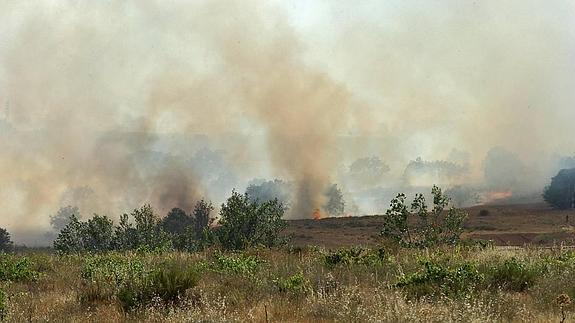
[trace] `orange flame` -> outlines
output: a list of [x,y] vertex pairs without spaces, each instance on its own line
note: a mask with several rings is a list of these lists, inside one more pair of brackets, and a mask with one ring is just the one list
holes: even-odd
[[513,195],[512,191],[495,191],[491,192],[488,192],[486,195],[487,200],[490,201],[499,200],[509,198],[513,196]]
[[318,220],[322,218],[321,212],[319,208],[317,209],[315,209],[313,213],[313,218],[314,220]]

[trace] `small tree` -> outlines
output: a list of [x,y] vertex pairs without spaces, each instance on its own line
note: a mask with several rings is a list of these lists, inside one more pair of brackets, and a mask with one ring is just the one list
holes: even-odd
[[268,247],[278,245],[281,241],[279,234],[285,227],[286,223],[282,218],[285,211],[284,205],[276,199],[262,203],[255,202],[250,200],[247,194],[242,195],[233,190],[231,197],[222,206],[220,213],[220,217],[219,239],[223,247],[227,249],[239,250],[258,245],[262,245]]
[[210,229],[211,224],[212,224],[214,219],[209,216],[214,209],[214,208],[211,202],[208,202],[203,199],[196,203],[194,210],[194,231],[196,239],[201,240],[204,236]]
[[9,233],[6,229],[2,228],[0,228],[0,252],[8,252],[12,250],[13,248],[13,241],[12,243],[11,237]]
[[449,203],[449,198],[443,194],[440,188],[434,185],[432,189],[433,201],[433,209],[429,211],[423,194],[417,194],[409,209],[406,203],[406,198],[405,194],[399,194],[391,202],[390,209],[388,209],[385,215],[384,227],[381,233],[384,237],[389,238],[399,243],[400,245],[410,247],[426,247],[439,244],[454,244],[459,241],[460,236],[463,230],[463,223],[468,214],[458,209],[453,207],[448,210],[445,210]]
[[90,251],[105,251],[112,250],[114,246],[113,241],[114,226],[112,220],[106,216],[93,215],[95,216],[88,220],[83,227],[83,245],[85,250]]
[[555,208],[560,209],[568,209],[575,208],[575,168],[570,169],[562,169],[556,176],[552,178],[551,184],[545,188],[543,196],[545,201]]
[[138,248],[161,249],[165,249],[171,247],[171,240],[168,234],[161,228],[161,221],[158,216],[154,213],[153,208],[149,205],[145,205],[139,209],[135,209],[131,214],[134,219],[135,226],[133,230],[129,230],[135,234],[135,246]]
[[64,226],[58,235],[54,243],[54,247],[58,252],[66,254],[71,253],[76,253],[84,251],[83,236],[85,223],[80,222],[76,216],[73,213],[70,217],[68,224]]
[[339,216],[343,215],[345,208],[345,203],[342,192],[338,187],[337,184],[333,184],[326,190],[325,194],[328,199],[326,203],[323,208],[326,212],[333,216]]

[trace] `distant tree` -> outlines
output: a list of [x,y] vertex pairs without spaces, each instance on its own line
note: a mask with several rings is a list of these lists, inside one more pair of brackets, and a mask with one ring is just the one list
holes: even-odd
[[190,225],[191,227],[194,223],[194,218],[183,210],[179,208],[173,208],[161,221],[161,225],[164,231],[176,235],[183,234]]
[[70,221],[73,214],[77,219],[80,218],[80,213],[78,207],[68,205],[60,208],[56,214],[50,216],[50,224],[54,231],[55,232],[60,232]]
[[233,190],[231,197],[221,206],[218,234],[219,240],[224,248],[235,250],[241,250],[252,246],[261,245],[269,247],[279,244],[281,240],[279,233],[285,228],[286,224],[282,218],[285,211],[284,205],[276,199],[262,203],[251,201],[247,194],[242,195]]
[[12,250],[13,248],[13,241],[12,243],[11,237],[9,233],[6,229],[2,228],[0,228],[0,252],[8,252]]
[[290,194],[291,190],[290,184],[282,180],[275,179],[272,181],[264,181],[260,183],[253,183],[248,186],[246,190],[246,193],[252,201],[260,202],[262,203],[277,199],[285,205],[289,205],[291,198]]
[[463,222],[467,216],[466,213],[456,208],[445,210],[449,203],[449,198],[443,194],[440,188],[434,185],[432,189],[433,201],[433,208],[429,211],[425,198],[422,194],[417,194],[409,209],[406,203],[406,198],[405,194],[399,194],[391,202],[390,209],[388,209],[384,217],[384,224],[381,235],[397,242],[402,246],[411,247],[427,247],[442,244],[454,244],[459,241],[463,228]]
[[563,169],[551,180],[551,184],[545,188],[543,196],[545,201],[555,208],[562,209],[568,209],[575,208],[575,168],[570,169]]
[[333,184],[326,190],[325,194],[328,199],[326,203],[323,208],[326,212],[333,216],[340,216],[344,214],[345,206],[345,202],[343,196],[343,194],[336,184]]
[[390,167],[385,163],[377,156],[368,157],[360,158],[354,161],[349,167],[349,176],[351,180],[355,185],[365,187],[373,186],[381,183],[386,173],[390,172]]

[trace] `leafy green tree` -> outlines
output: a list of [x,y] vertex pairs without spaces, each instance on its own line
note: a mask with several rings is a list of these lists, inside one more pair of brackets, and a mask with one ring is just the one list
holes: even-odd
[[575,208],[575,168],[570,169],[563,169],[551,180],[551,184],[545,188],[543,196],[545,201],[557,209],[568,209]]
[[54,248],[60,253],[68,254],[69,253],[78,253],[84,251],[83,237],[85,229],[84,228],[85,224],[78,220],[78,219],[73,213],[70,217],[68,224],[64,226],[58,235],[54,243]]
[[54,248],[61,253],[76,253],[90,251],[106,251],[114,248],[113,240],[113,224],[112,220],[105,216],[94,215],[94,217],[85,222],[80,221],[72,214],[68,223],[60,232],[54,243]]
[[442,244],[454,244],[458,242],[463,229],[463,223],[467,216],[467,214],[461,210],[453,207],[447,210],[445,210],[449,203],[449,198],[443,194],[439,187],[433,186],[432,190],[433,200],[433,207],[430,211],[422,194],[417,194],[414,199],[409,209],[406,203],[406,198],[405,194],[399,194],[391,202],[390,209],[388,209],[385,215],[384,227],[381,233],[384,237],[389,238],[399,243],[400,245],[410,247],[425,247]]
[[153,208],[149,205],[144,205],[143,207],[134,210],[131,214],[134,219],[135,226],[133,230],[130,231],[134,233],[135,245],[137,248],[162,249],[171,248],[171,241],[170,237],[162,228],[160,218],[154,213]]
[[114,246],[113,244],[114,240],[114,228],[113,221],[106,216],[95,215],[86,222],[83,228],[83,245],[85,250],[90,251],[105,251],[112,250]]
[[247,194],[242,195],[233,190],[231,197],[222,205],[220,213],[220,227],[218,233],[219,239],[223,247],[227,249],[239,250],[258,245],[270,247],[277,245],[283,241],[278,234],[285,228],[286,224],[282,218],[285,212],[285,208],[283,204],[276,199],[262,203],[251,201]]
[[0,228],[0,252],[8,252],[12,250],[13,248],[13,241],[12,243],[11,237],[9,233],[6,229],[2,228]]

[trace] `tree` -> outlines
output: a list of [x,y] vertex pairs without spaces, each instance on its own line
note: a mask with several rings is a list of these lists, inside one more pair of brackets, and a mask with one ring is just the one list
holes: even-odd
[[2,228],[0,228],[0,252],[8,252],[12,250],[13,248],[13,241],[12,243],[11,237],[9,233],[6,229]]
[[134,234],[133,238],[135,239],[134,244],[135,248],[162,249],[171,248],[171,240],[169,236],[162,228],[160,219],[154,212],[153,208],[149,205],[145,205],[138,209],[134,209],[131,215],[134,219],[135,226],[133,230],[128,230]]
[[179,208],[173,208],[161,221],[161,225],[163,230],[174,235],[179,235],[184,233],[188,227],[194,225],[194,218],[183,210]]
[[253,246],[260,245],[271,247],[279,244],[283,240],[279,237],[279,233],[285,228],[286,224],[282,218],[285,211],[284,205],[276,199],[261,203],[251,201],[247,194],[242,195],[233,190],[231,197],[222,205],[220,213],[220,227],[218,233],[219,239],[223,247],[227,249],[240,250]]
[[260,183],[253,183],[248,186],[246,190],[246,193],[252,201],[261,202],[265,202],[277,199],[285,205],[288,205],[292,198],[290,193],[292,189],[289,183],[278,179],[274,179],[273,181],[263,181]]
[[377,156],[373,156],[371,157],[366,157],[355,160],[349,167],[349,177],[353,184],[362,187],[368,187],[380,184],[387,173],[390,171],[390,167]]
[[390,209],[388,209],[385,215],[384,225],[381,235],[397,242],[402,246],[411,247],[427,247],[440,244],[454,244],[459,241],[463,228],[463,223],[467,216],[467,214],[459,209],[453,207],[446,211],[445,209],[449,203],[449,198],[443,194],[439,187],[433,186],[432,190],[433,200],[433,208],[429,211],[423,194],[417,194],[409,209],[406,204],[406,196],[402,193],[398,194],[391,202]]
[[54,243],[54,248],[60,253],[66,254],[71,253],[78,253],[84,251],[83,239],[84,225],[74,214],[72,214],[67,225],[66,224],[59,233]]
[[202,199],[196,203],[194,210],[194,231],[196,239],[200,240],[205,236],[206,232],[210,230],[210,226],[214,219],[210,217],[210,213],[214,210],[214,208],[211,202],[208,202]]
[[333,184],[326,190],[325,194],[328,199],[326,204],[322,207],[326,212],[333,216],[340,216],[344,214],[345,207],[345,203],[342,192],[337,186],[337,184]]
[[568,209],[575,208],[575,168],[570,169],[563,169],[551,180],[551,184],[545,188],[543,196],[545,201],[555,208],[560,209]]
[[55,232],[60,232],[70,221],[72,214],[77,218],[80,218],[80,213],[78,207],[67,205],[69,206],[62,207],[58,210],[56,214],[50,216],[50,224]]
[[105,216],[93,215],[95,216],[85,222],[79,221],[75,215],[71,215],[69,222],[60,232],[54,243],[54,247],[58,252],[66,254],[71,253],[77,253],[89,251],[106,251],[114,249],[113,221]]

